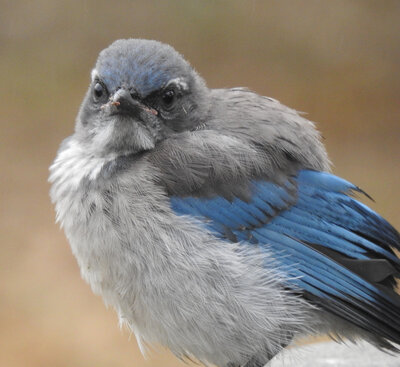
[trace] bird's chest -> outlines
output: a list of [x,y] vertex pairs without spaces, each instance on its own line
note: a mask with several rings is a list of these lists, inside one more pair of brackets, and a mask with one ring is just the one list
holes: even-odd
[[117,280],[113,269],[118,269],[122,264],[118,259],[122,251],[121,241],[114,224],[107,218],[108,205],[104,196],[104,193],[97,190],[90,190],[83,193],[78,192],[70,196],[70,209],[65,213],[63,225],[73,253],[76,258],[80,268],[82,277],[89,283],[96,294],[103,293],[109,288],[112,288]]
[[136,282],[140,260],[138,252],[139,244],[148,243],[145,227],[140,224],[145,216],[146,204],[150,199],[138,189],[144,184],[145,172],[138,166],[134,177],[122,178],[117,176],[106,180],[101,177],[101,169],[105,163],[73,156],[68,159],[60,160],[55,162],[52,174],[53,185],[52,190],[52,198],[55,203],[57,214],[57,220],[61,223],[80,268],[82,277],[90,284],[94,292],[102,295],[106,303],[114,306],[122,312],[123,302],[132,304],[133,300],[127,296],[136,293]]

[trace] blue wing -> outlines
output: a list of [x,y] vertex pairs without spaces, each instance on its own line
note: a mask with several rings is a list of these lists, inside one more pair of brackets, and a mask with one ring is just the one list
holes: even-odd
[[272,252],[289,274],[290,278],[288,287],[303,291],[303,295],[316,304],[364,329],[397,343],[400,343],[400,298],[394,291],[395,279],[400,269],[400,262],[392,248],[400,249],[400,237],[398,232],[385,220],[366,206],[354,199],[350,194],[362,191],[349,182],[328,173],[303,170],[280,186],[271,182],[255,181],[251,183],[251,199],[247,201],[237,198],[230,200],[220,197],[205,198],[193,197],[171,197],[171,206],[177,214],[194,216],[201,220],[207,228],[220,238],[225,240],[257,245]]

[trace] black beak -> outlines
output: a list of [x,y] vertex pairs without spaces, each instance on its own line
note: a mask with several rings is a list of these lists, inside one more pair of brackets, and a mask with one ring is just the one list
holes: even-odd
[[119,88],[114,94],[111,98],[110,104],[115,107],[115,112],[118,113],[127,114],[133,116],[139,116],[140,112],[143,111],[143,105],[136,99],[134,99],[129,91],[123,88]]
[[110,105],[114,107],[112,113],[124,114],[129,115],[133,117],[139,117],[140,113],[144,111],[144,112],[149,113],[153,115],[158,115],[158,111],[141,103],[137,98],[133,97],[129,91],[124,88],[119,88],[110,99],[109,103],[106,105]]

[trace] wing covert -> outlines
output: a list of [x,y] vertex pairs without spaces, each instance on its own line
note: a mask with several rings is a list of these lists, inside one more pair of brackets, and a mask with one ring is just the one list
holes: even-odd
[[263,181],[251,181],[251,198],[248,202],[236,197],[232,201],[221,197],[204,198],[171,196],[171,207],[177,214],[193,216],[200,220],[208,230],[223,240],[256,245],[272,254],[290,277],[288,286],[303,290],[304,296],[325,309],[344,318],[360,327],[378,334],[392,341],[400,342],[400,297],[393,289],[395,282],[394,277],[398,276],[400,269],[400,262],[393,249],[400,249],[400,237],[398,232],[384,219],[352,196],[355,192],[362,193],[361,189],[346,181],[329,173],[306,170],[302,170],[295,176],[290,178],[280,186],[274,183]]

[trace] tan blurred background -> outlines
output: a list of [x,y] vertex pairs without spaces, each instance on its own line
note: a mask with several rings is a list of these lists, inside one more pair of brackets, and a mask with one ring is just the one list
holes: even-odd
[[75,1],[0,1],[0,138],[1,194],[0,299],[0,366],[178,366],[182,363],[166,352],[151,354],[147,362],[140,354],[133,336],[118,329],[116,316],[112,310],[106,310],[101,301],[80,278],[79,271],[63,234],[54,223],[54,211],[48,196],[48,168],[62,139],[73,132],[74,119],[88,84],[90,71],[100,50],[116,39],[134,37],[157,39],[171,44],[187,57],[211,87],[246,86],[262,94],[271,96],[298,110],[307,112],[310,120],[317,121],[334,165],[334,172],[358,184],[377,201],[370,205],[400,228],[400,2],[371,0],[295,1],[109,1],[97,0]]

